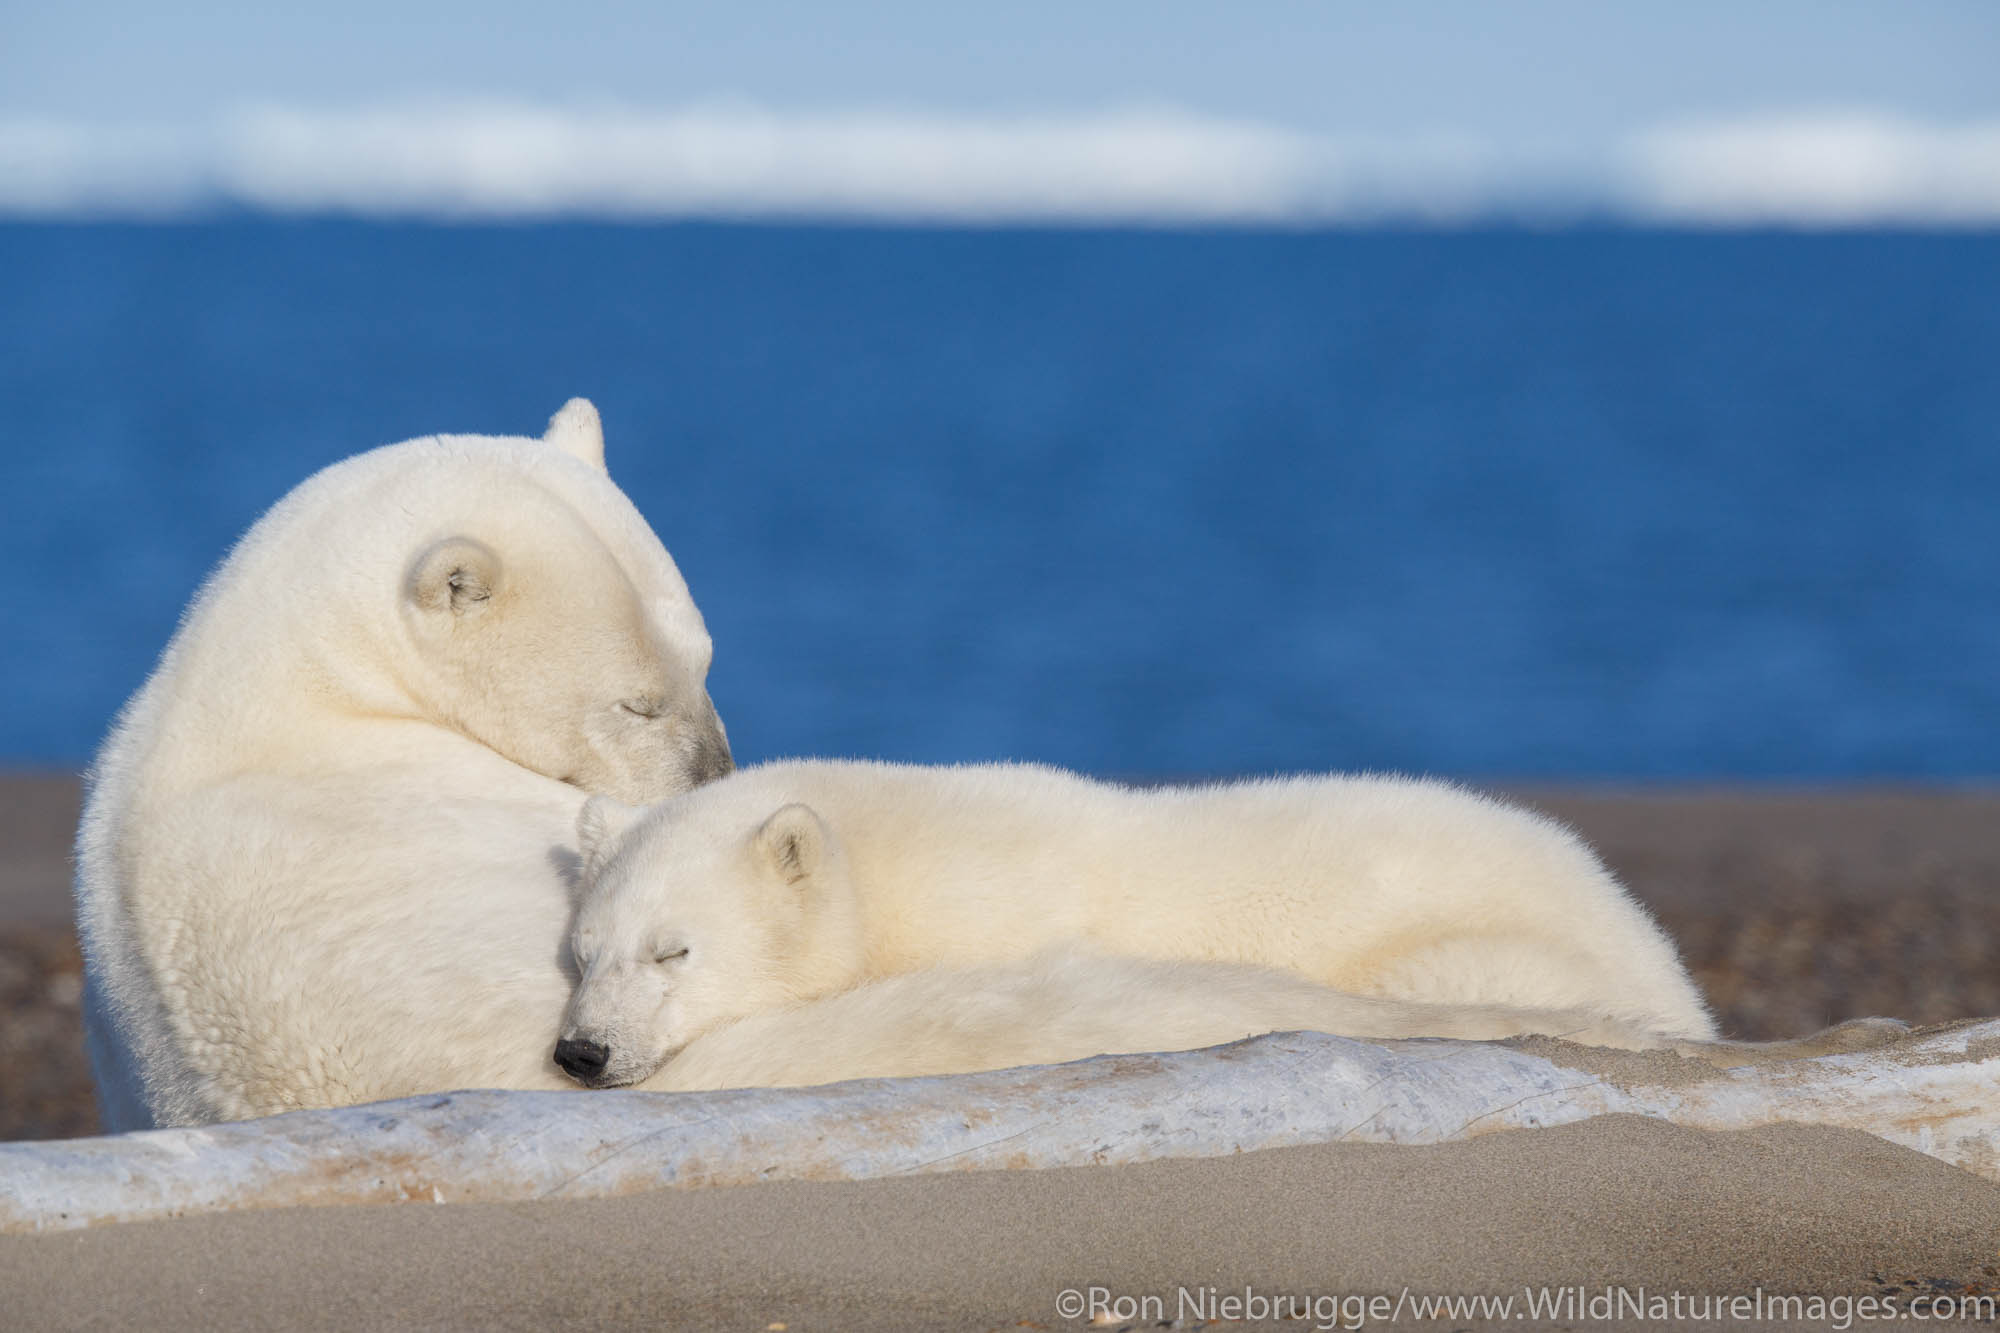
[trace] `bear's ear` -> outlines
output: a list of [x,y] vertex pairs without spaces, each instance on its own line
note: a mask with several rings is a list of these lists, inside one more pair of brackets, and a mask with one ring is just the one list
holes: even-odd
[[579,397],[570,399],[551,419],[544,436],[544,441],[602,472],[606,470],[602,429],[599,413],[589,400]]
[[502,572],[499,555],[483,543],[462,535],[440,540],[418,554],[406,572],[405,593],[411,603],[426,611],[464,616],[482,612],[499,586]]
[[596,880],[626,832],[645,814],[645,808],[627,805],[607,795],[593,795],[580,810],[576,830],[583,882],[587,885]]
[[828,838],[828,830],[818,814],[808,806],[800,803],[791,803],[780,808],[761,825],[753,836],[753,840],[782,879],[789,884],[799,884],[812,876],[823,861]]

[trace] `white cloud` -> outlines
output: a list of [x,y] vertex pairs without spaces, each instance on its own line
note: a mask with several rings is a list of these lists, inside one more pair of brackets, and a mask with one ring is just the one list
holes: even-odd
[[328,111],[264,107],[198,127],[86,126],[41,120],[0,120],[0,216],[182,215],[226,205],[284,214],[506,218],[568,216],[866,218],[980,222],[1319,223],[1404,218],[1448,223],[1499,217],[1615,216],[1648,223],[1844,225],[1882,222],[2000,226],[2000,123],[1946,128],[1849,113],[1669,127],[1622,143],[1561,147],[1500,143],[1474,135],[1387,139],[1333,138],[1167,110],[981,119],[892,112],[780,113],[744,105],[663,110],[586,110],[486,104]]
[[1848,112],[1678,126],[1639,137],[1630,153],[1629,199],[1641,214],[1663,220],[1705,223],[1786,223],[1833,226],[1911,223],[1992,225],[2000,222],[2000,121],[1955,128],[1929,126],[1901,119]]
[[92,128],[46,119],[0,119],[0,215],[33,216],[151,215],[181,212],[195,204],[203,172],[203,148],[197,137],[169,130],[134,126]]
[[1311,142],[1285,132],[1164,112],[988,121],[867,113],[788,117],[753,108],[701,108],[661,113],[574,113],[496,106],[409,113],[316,114],[277,110],[250,113],[228,127],[222,159],[222,189],[241,201],[281,211],[421,212],[452,216],[581,213],[621,216],[756,215],[876,216],[953,219],[1097,218],[1271,219],[1298,211],[1301,187],[1313,180]]

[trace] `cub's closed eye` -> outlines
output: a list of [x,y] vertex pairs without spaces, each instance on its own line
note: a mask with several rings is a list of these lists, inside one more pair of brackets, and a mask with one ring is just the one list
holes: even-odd
[[619,707],[629,714],[646,719],[656,719],[664,713],[664,702],[656,699],[634,698],[619,701]]
[[655,955],[654,962],[659,963],[665,963],[686,958],[689,952],[688,948],[683,946],[662,950]]

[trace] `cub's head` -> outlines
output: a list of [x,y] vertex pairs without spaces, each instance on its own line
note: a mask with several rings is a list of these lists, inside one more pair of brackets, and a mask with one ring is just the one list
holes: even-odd
[[430,515],[402,569],[398,600],[411,658],[403,670],[406,686],[435,721],[469,736],[523,766],[590,791],[637,801],[660,799],[731,771],[726,735],[704,685],[713,650],[701,617],[670,556],[604,470],[602,434],[594,407],[578,398],[557,414],[541,442],[452,437],[430,442],[420,477],[387,477],[378,504],[399,505]]
[[624,1086],[645,1079],[701,1032],[751,1014],[800,1002],[847,984],[860,969],[855,912],[839,843],[820,815],[804,804],[746,806],[734,782],[726,781],[648,809],[635,809],[599,796],[584,805],[577,829],[584,887],[569,943],[580,981],[566,1012],[555,1054],[557,1064],[586,1087]]

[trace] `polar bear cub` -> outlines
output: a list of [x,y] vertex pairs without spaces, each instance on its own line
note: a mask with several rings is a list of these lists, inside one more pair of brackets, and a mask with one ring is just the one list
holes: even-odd
[[800,761],[762,765],[644,811],[601,798],[586,805],[577,830],[586,889],[570,938],[581,980],[565,1014],[556,1060],[574,1078],[600,1087],[641,1081],[698,1035],[719,1025],[907,972],[1004,963],[1071,940],[1117,955],[1274,967],[1350,995],[1423,1004],[1591,1014],[1666,1039],[1710,1040],[1715,1027],[1668,939],[1577,838],[1543,817],[1440,783],[1399,778],[1319,776],[1178,789],[1132,790],[1037,766],[920,767],[861,762]]
[[598,413],[579,398],[555,415],[543,439],[444,435],[387,446],[331,466],[300,485],[256,523],[198,594],[152,676],[121,713],[95,765],[78,844],[77,913],[86,960],[87,1033],[107,1129],[193,1123],[450,1088],[566,1086],[544,1051],[572,985],[560,949],[570,918],[571,839],[587,792],[651,801],[728,771],[727,741],[704,685],[712,651],[702,619],[671,557],[606,472]]

